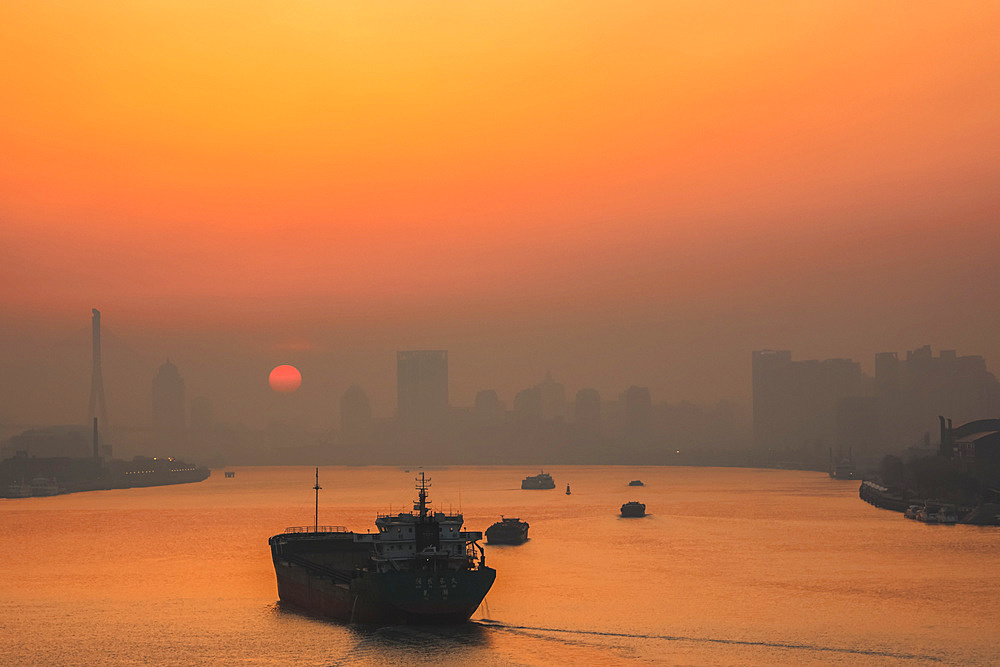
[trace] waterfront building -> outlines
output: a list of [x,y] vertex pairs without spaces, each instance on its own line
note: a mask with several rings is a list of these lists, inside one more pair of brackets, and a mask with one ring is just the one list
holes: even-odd
[[993,417],[1000,413],[1000,385],[994,375],[988,371],[984,358],[978,355],[958,356],[955,350],[941,350],[937,356],[933,355],[929,345],[908,352],[902,360],[893,352],[876,354],[875,396],[878,406],[883,437],[888,445],[899,448],[911,446],[920,441],[926,433],[935,433],[937,415],[949,415],[959,424]]

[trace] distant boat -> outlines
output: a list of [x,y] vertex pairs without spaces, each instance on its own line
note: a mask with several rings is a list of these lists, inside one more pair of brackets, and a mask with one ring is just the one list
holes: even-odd
[[834,464],[832,448],[830,450],[830,464],[829,475],[831,478],[843,480],[852,480],[857,478],[857,471],[856,466],[853,461],[852,453],[849,449],[849,454],[846,458],[841,459],[839,463]]
[[516,545],[524,543],[528,538],[528,534],[529,524],[516,518],[509,518],[501,517],[501,521],[493,524],[484,532],[488,543],[491,544],[511,544]]
[[629,501],[621,506],[620,511],[622,517],[632,518],[645,517],[645,505],[636,501]]
[[227,478],[234,478],[235,476],[235,472],[231,471],[225,471],[224,475],[226,479]]
[[566,495],[571,495],[570,485],[568,484],[567,483],[566,491]]
[[523,489],[537,490],[544,489],[555,489],[555,484],[553,478],[547,473],[541,472],[537,475],[529,476],[522,480],[521,487]]
[[628,484],[628,486],[633,487],[640,487],[644,486],[644,483],[640,480],[631,480]]

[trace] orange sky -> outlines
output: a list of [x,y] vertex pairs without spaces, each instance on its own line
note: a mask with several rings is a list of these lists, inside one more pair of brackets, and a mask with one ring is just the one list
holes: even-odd
[[649,384],[664,398],[746,395],[745,369],[706,360],[717,352],[748,367],[751,348],[792,347],[798,356],[854,356],[867,363],[874,352],[931,344],[1000,359],[998,191],[1000,162],[1000,6],[990,3],[748,2],[455,2],[371,1],[82,1],[3,3],[0,13],[0,314],[17,331],[80,326],[95,305],[150,351],[169,353],[176,340],[249,332],[248,357],[295,341],[348,358],[350,348],[446,347],[465,352],[468,371],[452,370],[462,403],[494,373],[508,394],[556,367],[571,386]]

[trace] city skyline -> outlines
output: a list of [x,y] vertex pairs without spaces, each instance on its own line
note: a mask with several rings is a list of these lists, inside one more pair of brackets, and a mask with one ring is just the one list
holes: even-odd
[[[577,3],[574,12],[535,2],[526,21],[483,5],[427,11],[394,3],[393,20],[374,6],[328,3],[250,9],[231,3],[122,6],[100,1],[73,4],[72,21],[55,6],[23,4],[6,8],[0,27],[0,55],[17,65],[0,75],[5,103],[0,111],[0,315],[0,362],[11,378],[0,397],[70,404],[69,389],[52,386],[43,353],[86,337],[80,313],[102,309],[106,331],[129,343],[138,362],[171,358],[185,367],[192,394],[255,383],[260,369],[286,362],[306,367],[306,376],[345,388],[367,377],[375,411],[391,403],[394,350],[448,348],[454,362],[452,394],[468,405],[487,376],[506,399],[551,371],[570,387],[593,386],[607,393],[636,384],[669,401],[749,400],[748,350],[787,349],[808,358],[869,358],[877,350],[968,349],[1000,364],[1000,313],[988,287],[1000,282],[996,228],[1000,91],[1000,61],[987,57],[1000,27],[1000,10],[983,6],[889,8],[856,1],[818,6],[784,2],[766,9],[730,3]],[[238,397],[253,412],[260,398],[247,391]]]

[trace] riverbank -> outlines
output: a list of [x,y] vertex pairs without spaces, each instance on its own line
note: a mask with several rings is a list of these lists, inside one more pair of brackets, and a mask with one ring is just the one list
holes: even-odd
[[[923,506],[929,499],[914,498],[899,492],[894,492],[886,487],[875,482],[869,481],[863,481],[859,488],[859,498],[878,508],[904,513],[907,508],[913,505]],[[974,507],[958,507],[959,523],[974,525],[981,525],[996,526],[1000,525],[1000,505],[993,503],[984,503]]]

